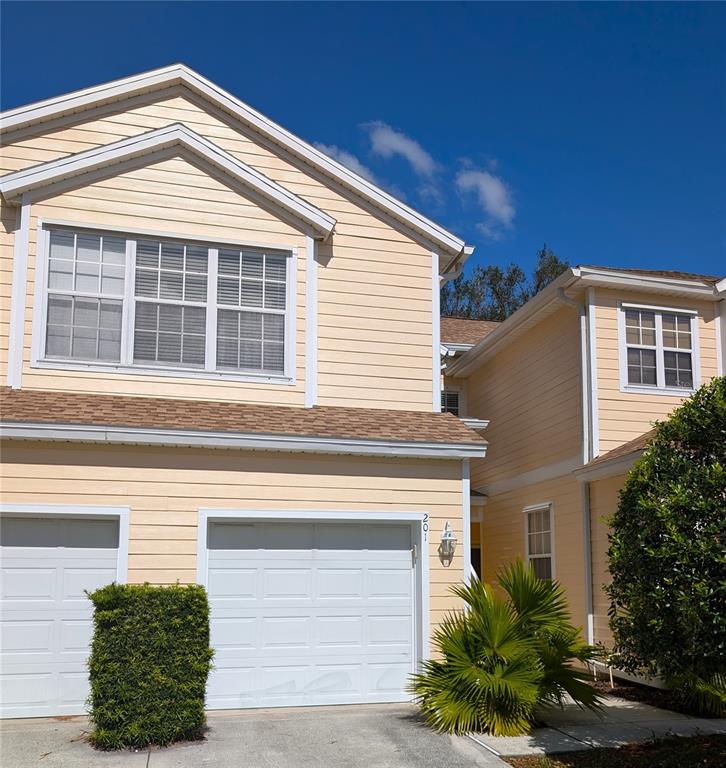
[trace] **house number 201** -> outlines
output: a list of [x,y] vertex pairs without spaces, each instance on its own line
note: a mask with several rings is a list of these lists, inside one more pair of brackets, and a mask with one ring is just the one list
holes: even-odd
[[423,538],[424,542],[428,540],[428,535],[429,525],[428,521],[430,516],[425,512],[422,523]]

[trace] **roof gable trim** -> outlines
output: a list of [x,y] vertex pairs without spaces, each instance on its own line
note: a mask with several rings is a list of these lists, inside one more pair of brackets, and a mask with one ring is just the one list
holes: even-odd
[[182,124],[174,124],[143,134],[25,169],[0,177],[0,193],[8,202],[17,203],[23,195],[63,180],[75,178],[108,166],[168,149],[179,147],[201,158],[243,186],[285,210],[295,218],[314,230],[319,236],[326,238],[332,233],[336,223],[335,219],[236,158]]
[[66,114],[79,112],[136,95],[151,92],[173,85],[181,84],[218,106],[293,155],[316,168],[407,225],[446,252],[459,258],[461,264],[474,251],[464,241],[393,197],[278,125],[202,76],[182,64],[169,66],[7,111],[0,116],[0,131],[4,132],[47,121]]

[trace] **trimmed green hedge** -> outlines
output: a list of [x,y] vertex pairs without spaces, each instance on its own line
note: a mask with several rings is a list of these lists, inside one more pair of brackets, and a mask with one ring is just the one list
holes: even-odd
[[205,689],[213,653],[209,645],[209,607],[205,589],[199,585],[162,587],[110,584],[88,595],[94,605],[94,634],[89,662],[91,693],[89,699],[89,714],[95,727],[90,740],[100,749],[114,749],[169,744],[176,741],[202,738],[205,724],[204,705]]

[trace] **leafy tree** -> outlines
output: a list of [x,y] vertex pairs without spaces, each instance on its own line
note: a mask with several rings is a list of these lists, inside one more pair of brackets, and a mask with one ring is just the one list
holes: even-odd
[[609,556],[612,583],[607,590],[611,600],[610,623],[615,639],[616,664],[627,671],[662,676],[688,704],[699,710],[723,715],[726,711],[726,378],[720,377],[703,386],[665,421],[656,425],[655,434],[648,448],[630,471],[620,495],[618,508],[611,520]]
[[562,273],[569,265],[565,262],[561,261],[546,244],[538,252],[537,263],[530,281],[520,266],[512,264],[503,269],[498,266],[476,266],[469,277],[461,275],[453,281],[443,286],[441,293],[441,310],[443,315],[488,320],[503,321],[510,315]]
[[519,560],[501,570],[498,577],[500,591],[475,579],[468,584],[455,587],[453,592],[467,604],[468,610],[450,614],[435,633],[433,641],[442,658],[423,662],[423,671],[413,677],[412,690],[419,700],[428,723],[437,730],[456,733],[486,730],[496,735],[516,735],[529,731],[533,723],[535,707],[539,704],[559,704],[567,694],[584,707],[598,707],[598,695],[585,681],[587,674],[570,665],[575,660],[584,661],[594,655],[595,649],[582,642],[578,629],[571,624],[564,591],[557,583],[539,580],[531,569]]

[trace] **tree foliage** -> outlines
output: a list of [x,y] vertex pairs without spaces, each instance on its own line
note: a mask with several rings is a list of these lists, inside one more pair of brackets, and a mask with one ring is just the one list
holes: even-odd
[[595,650],[581,641],[579,630],[571,624],[564,591],[557,583],[538,580],[532,569],[518,560],[498,573],[499,591],[475,579],[452,590],[468,605],[468,610],[450,614],[434,634],[434,644],[442,658],[424,661],[422,672],[413,677],[412,690],[418,698],[428,723],[436,730],[457,733],[488,731],[496,735],[516,735],[529,731],[533,723],[535,707],[539,704],[559,704],[567,694],[584,707],[595,708],[599,701],[594,689],[585,683],[586,673],[572,666],[571,662],[591,658]]
[[570,265],[559,259],[553,251],[545,244],[539,252],[535,269],[529,280],[522,268],[513,264],[503,269],[499,266],[475,267],[469,277],[461,275],[453,281],[443,285],[441,292],[441,311],[443,315],[475,319],[502,321],[510,315],[562,273]]
[[692,706],[716,714],[726,713],[726,515],[726,378],[720,377],[705,385],[663,422],[656,425],[653,441],[630,471],[620,495],[618,508],[611,520],[609,556],[612,583],[607,590],[611,600],[610,623],[614,634],[617,665],[625,670],[661,676]]

